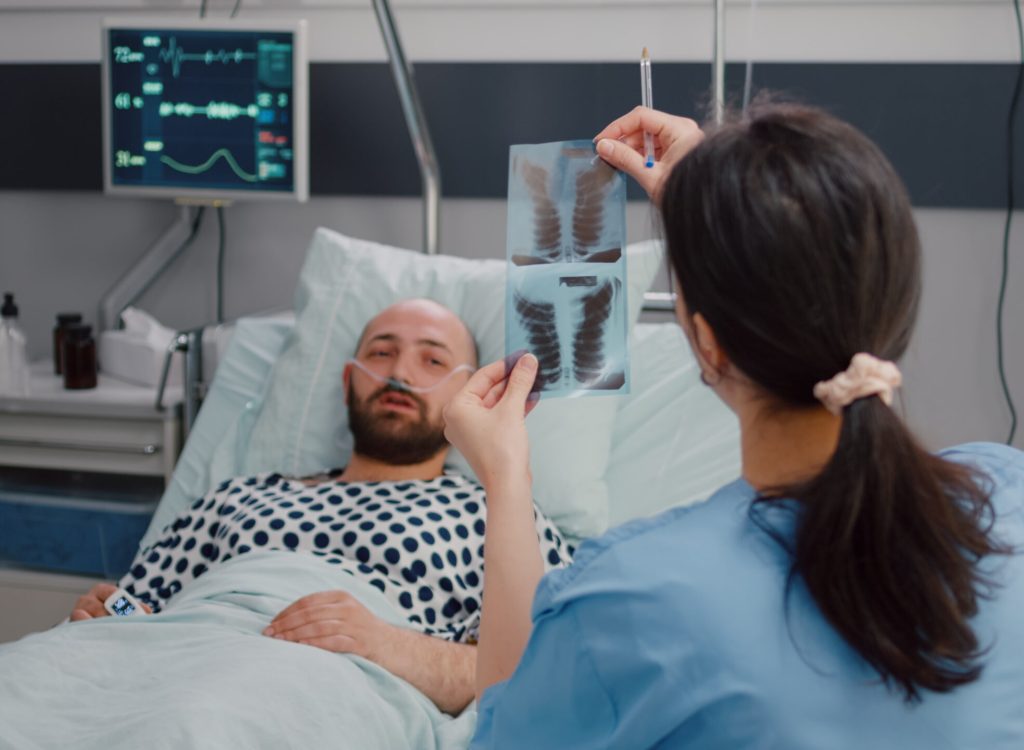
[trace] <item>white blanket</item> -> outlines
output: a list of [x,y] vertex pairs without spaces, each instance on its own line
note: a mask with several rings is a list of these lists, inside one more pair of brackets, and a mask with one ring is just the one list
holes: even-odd
[[219,565],[179,593],[163,613],[143,617],[105,618],[79,623],[69,623],[0,647],[0,748],[274,748],[376,748],[466,748],[476,720],[472,708],[455,719],[440,712],[431,701],[409,684],[364,659],[264,637],[260,632],[280,610],[302,596],[325,589],[346,589],[379,616],[395,623],[404,622],[376,589],[305,554],[288,552],[253,552]]

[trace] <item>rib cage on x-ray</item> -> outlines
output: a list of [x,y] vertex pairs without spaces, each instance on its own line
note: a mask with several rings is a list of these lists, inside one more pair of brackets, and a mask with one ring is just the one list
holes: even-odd
[[[594,157],[593,150],[567,146],[562,148],[559,174],[525,157],[513,159],[511,180],[520,179],[528,192],[532,206],[533,237],[523,236],[518,243],[520,247],[512,248],[512,262],[519,266],[565,262],[613,263],[621,257],[624,228],[609,215],[624,198],[624,188],[617,172],[605,162]],[[552,195],[559,188],[562,195],[557,201]]]
[[615,279],[607,279],[601,287],[579,300],[580,318],[573,341],[573,372],[578,383],[596,385],[604,373],[606,365],[604,357],[604,337],[606,324],[611,313]]
[[547,395],[577,395],[588,392],[628,392],[627,327],[624,244],[625,186],[623,176],[594,156],[593,145],[586,141],[512,147],[510,162],[508,245],[509,271],[506,316],[506,348],[509,353],[524,349],[536,354],[540,363],[536,389]]
[[[622,284],[619,279],[611,276],[600,279],[596,276],[564,276],[548,273],[543,281],[534,280],[529,289],[512,291],[517,328],[524,338],[517,343],[537,356],[540,365],[536,387],[539,391],[591,390],[616,390],[623,386],[626,378],[621,348],[621,327],[613,324],[612,313],[623,304]],[[544,301],[554,284],[562,291],[554,301]]]
[[555,305],[551,303],[531,301],[515,292],[515,308],[522,326],[527,332],[531,352],[538,358],[539,368],[537,387],[542,390],[547,386],[555,384],[560,380],[562,373],[561,345],[555,322]]

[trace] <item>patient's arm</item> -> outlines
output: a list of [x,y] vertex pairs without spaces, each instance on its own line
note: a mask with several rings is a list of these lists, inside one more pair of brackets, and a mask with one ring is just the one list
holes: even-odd
[[473,699],[476,662],[476,647],[450,642],[389,623],[377,617],[351,595],[342,591],[325,591],[301,598],[279,613],[264,631],[264,635],[322,648],[331,652],[351,653],[364,657],[410,683],[426,695],[443,711],[450,714],[458,714]]

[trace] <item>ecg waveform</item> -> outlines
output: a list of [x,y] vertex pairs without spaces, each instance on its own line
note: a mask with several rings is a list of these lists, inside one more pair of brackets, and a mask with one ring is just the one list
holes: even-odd
[[221,148],[216,151],[204,162],[198,165],[189,165],[183,164],[166,155],[160,157],[161,162],[178,171],[189,174],[199,174],[209,170],[219,158],[224,158],[232,170],[239,178],[248,182],[257,182],[257,176],[244,171],[227,148]]
[[[240,63],[247,60],[257,60],[257,52],[246,52],[239,48],[232,50],[221,49],[217,50],[209,49],[200,53],[188,53],[183,48],[178,46],[177,37],[173,36],[169,39],[167,47],[160,48],[157,52],[160,61],[171,65],[173,78],[179,78],[181,66],[184,62],[202,62],[209,66],[215,63],[227,64],[232,63]],[[133,50],[126,46],[119,46],[114,48],[114,60],[118,63],[144,63],[145,53]]]
[[222,49],[215,51],[209,49],[202,53],[188,53],[178,46],[176,37],[172,36],[169,41],[168,46],[159,50],[159,60],[171,64],[173,77],[177,78],[180,73],[181,63],[190,61],[203,62],[207,65],[211,65],[216,62],[227,64],[232,62],[240,63],[246,60],[256,60],[256,53],[247,53],[239,48],[232,51]]
[[260,109],[256,104],[240,105],[229,102],[217,101],[210,101],[204,106],[183,102],[176,103],[164,101],[159,104],[159,113],[161,117],[179,116],[189,118],[196,116],[204,116],[208,119],[217,120],[232,120],[242,117],[249,117],[255,119],[260,116]]

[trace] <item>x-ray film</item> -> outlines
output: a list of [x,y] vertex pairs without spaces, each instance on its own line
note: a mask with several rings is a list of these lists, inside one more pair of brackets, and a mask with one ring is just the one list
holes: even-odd
[[507,253],[509,263],[506,299],[506,349],[509,354],[526,350],[536,355],[541,366],[535,388],[544,397],[629,393],[625,239],[625,177],[597,157],[590,141],[570,141],[533,145],[515,145],[510,150]]

